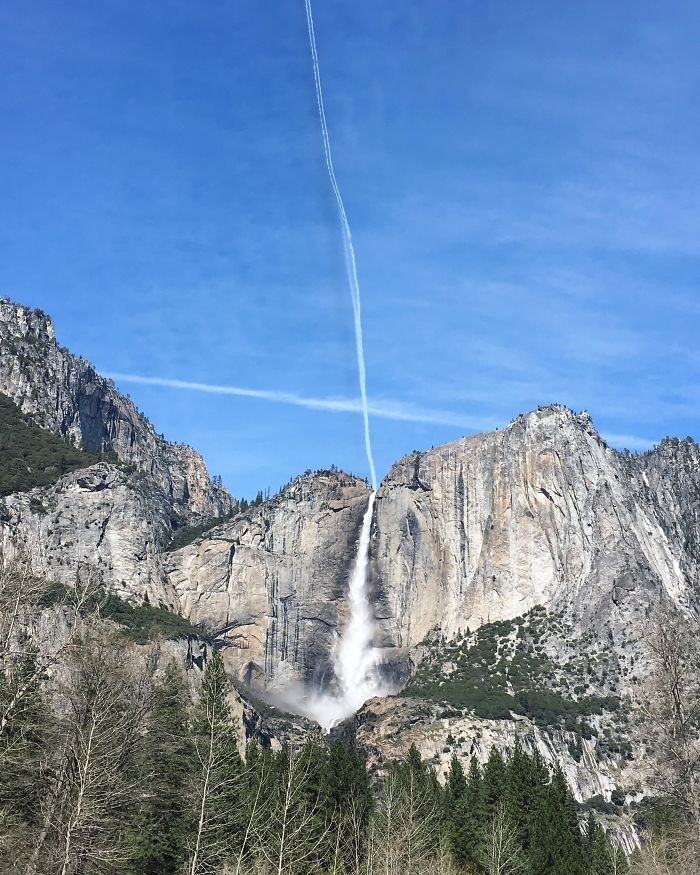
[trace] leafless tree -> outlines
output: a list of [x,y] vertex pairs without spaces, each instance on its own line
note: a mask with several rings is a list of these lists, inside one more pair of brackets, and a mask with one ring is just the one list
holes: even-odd
[[645,838],[644,846],[633,854],[628,875],[700,875],[700,859],[698,855],[694,832],[682,828],[660,833],[651,832]]
[[27,875],[38,872],[54,875],[73,875],[98,871],[118,861],[123,853],[121,843],[124,813],[139,791],[140,776],[132,767],[132,757],[151,702],[150,668],[146,666],[137,674],[126,670],[122,653],[115,641],[105,640],[105,630],[95,628],[92,635],[83,637],[80,647],[73,652],[69,679],[63,690],[63,713],[58,725],[57,744],[45,763],[44,770],[49,789],[44,802],[43,824],[36,838],[33,854],[26,868]]
[[487,875],[520,875],[525,872],[525,864],[517,834],[509,820],[503,804],[499,803],[494,814],[486,828],[483,845],[480,855],[480,862]]
[[[49,724],[48,701],[53,688],[49,682],[73,651],[83,629],[95,607],[95,585],[90,574],[71,591],[50,584],[33,573],[28,559],[24,555],[0,553],[0,770],[4,784],[0,784],[0,847],[4,849],[14,842],[13,865],[18,872],[26,864],[25,849],[30,855],[33,836],[26,834],[44,788],[44,775],[40,769]],[[24,813],[19,817],[17,801],[13,794],[25,800]]]
[[651,674],[641,699],[640,710],[648,731],[654,771],[652,779],[658,793],[668,799],[693,825],[700,856],[700,624],[673,607],[664,607],[653,619],[649,639],[653,662]]
[[253,782],[254,790],[245,821],[240,847],[235,854],[235,866],[232,870],[233,875],[249,875],[248,871],[254,864],[252,857],[252,849],[256,834],[260,830],[260,826],[265,817],[269,801],[265,795],[265,788],[269,778],[267,761],[263,760],[257,770],[249,770],[251,775],[255,775]]
[[[228,703],[230,687],[221,655],[215,652],[208,663],[204,674],[194,727],[195,733],[195,748],[199,764],[194,786],[195,808],[195,829],[191,844],[187,869],[189,875],[218,875],[222,872],[247,875],[254,855],[255,832],[268,802],[265,796],[265,788],[267,761],[259,762],[260,769],[245,766],[238,750],[238,731]],[[252,805],[248,796],[252,789],[255,794]]]
[[361,875],[366,868],[365,854],[372,855],[372,832],[371,821],[368,828],[368,821],[366,803],[353,795],[349,801],[346,815],[342,822],[344,830],[344,838],[345,846],[348,852],[346,858],[352,861],[352,872],[356,875]]
[[320,852],[327,841],[329,827],[325,820],[317,793],[311,785],[311,758],[305,755],[304,749],[296,756],[288,749],[282,761],[283,768],[277,779],[277,792],[268,809],[266,818],[258,821],[256,832],[256,845],[257,855],[262,871],[271,875],[304,875],[313,871]]
[[90,609],[97,610],[96,596],[99,590],[99,582],[93,574],[83,575],[74,587],[61,590],[54,587],[51,610],[64,621],[61,625],[54,622],[41,624],[42,611],[48,610],[48,602],[44,603],[52,589],[47,581],[34,575],[27,560],[21,556],[10,558],[0,555],[0,656],[5,687],[8,692],[0,703],[0,737],[6,732],[10,721],[18,715],[25,699],[49,671],[69,653],[90,614]]
[[437,816],[437,802],[412,772],[402,776],[391,770],[384,782],[377,801],[371,839],[372,875],[421,875],[425,872],[435,871],[436,862],[440,857],[440,839]]

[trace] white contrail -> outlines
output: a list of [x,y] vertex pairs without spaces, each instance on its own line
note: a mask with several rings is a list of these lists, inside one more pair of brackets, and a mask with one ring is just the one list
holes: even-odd
[[351,292],[353,308],[359,383],[364,425],[365,446],[373,488],[377,489],[376,474],[371,444],[369,421],[369,408],[366,389],[366,376],[363,343],[360,292],[356,261],[351,231],[340,189],[335,175],[330,141],[326,119],[314,27],[311,0],[305,0],[308,32],[313,65],[315,86],[326,164],[330,180],[339,211],[343,234],[346,269]]
[[[322,398],[306,396],[288,392],[208,383],[169,378],[110,372],[104,376],[117,382],[164,387],[171,389],[252,398],[316,410],[338,413],[363,413],[363,405],[359,398]],[[450,411],[421,408],[399,401],[387,399],[367,405],[370,415],[390,420],[450,426],[466,431],[490,430],[503,425],[501,420],[463,416]]]

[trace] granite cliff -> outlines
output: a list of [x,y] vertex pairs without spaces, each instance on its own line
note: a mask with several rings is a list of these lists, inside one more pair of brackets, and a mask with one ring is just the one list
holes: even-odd
[[130,464],[151,480],[151,484],[168,504],[175,525],[184,525],[229,513],[232,507],[231,498],[226,490],[213,485],[200,455],[187,446],[166,441],[129,399],[119,392],[112,382],[100,376],[89,362],[73,355],[57,343],[53,321],[43,313],[0,298],[0,391],[11,399],[38,424],[69,439],[73,444],[89,451],[114,454],[119,461]]
[[299,477],[269,501],[215,528],[196,542],[167,555],[166,570],[184,614],[212,630],[225,648],[229,666],[246,682],[278,689],[290,680],[320,685],[331,675],[330,654],[337,631],[345,615],[345,599],[348,571],[355,552],[355,543],[369,495],[369,486],[363,481],[340,472],[330,471]]
[[0,303],[0,392],[12,400],[33,422],[92,454],[102,455],[104,460],[86,470],[69,473],[54,484],[0,499],[0,542],[5,551],[19,551],[28,557],[36,571],[69,584],[78,575],[96,570],[106,585],[127,598],[152,600],[173,606],[177,603],[162,567],[161,554],[175,530],[232,513],[234,503],[228,491],[212,483],[201,456],[189,447],[167,442],[128,398],[118,392],[112,382],[100,376],[89,362],[73,355],[57,343],[53,322],[45,314],[2,299]]
[[573,616],[583,628],[605,626],[620,636],[663,596],[685,607],[696,606],[698,571],[697,521],[700,486],[700,463],[697,444],[668,441],[643,457],[611,450],[597,433],[588,414],[576,414],[561,406],[548,406],[521,416],[502,430],[466,438],[424,453],[415,453],[393,466],[378,492],[373,549],[373,570],[384,641],[389,645],[415,647],[435,628],[448,637],[491,621],[516,617],[538,605]]
[[[451,753],[482,755],[492,743],[508,751],[517,733],[530,747],[562,761],[579,798],[601,796],[608,804],[616,787],[623,786],[630,800],[642,793],[644,781],[630,764],[639,748],[626,703],[633,701],[647,669],[649,616],[662,603],[691,615],[698,613],[700,580],[700,448],[691,440],[667,439],[647,454],[635,455],[609,448],[587,415],[554,404],[520,416],[503,429],[466,438],[397,461],[381,484],[376,498],[371,541],[371,591],[376,621],[375,642],[399,679],[408,682],[403,695],[367,705],[358,716],[361,738],[380,760],[403,748],[409,738],[442,769]],[[272,695],[293,683],[315,688],[332,683],[332,648],[347,619],[345,593],[369,490],[367,482],[335,470],[302,475],[265,503],[237,514],[231,495],[211,482],[201,457],[188,447],[167,443],[113,384],[57,344],[52,323],[44,314],[1,300],[0,305],[0,390],[38,425],[104,457],[45,486],[0,498],[0,541],[5,552],[24,552],[36,572],[68,585],[82,574],[96,572],[105,585],[126,600],[162,603],[207,628],[239,683]],[[167,549],[175,531],[209,521],[212,526],[180,549]]]

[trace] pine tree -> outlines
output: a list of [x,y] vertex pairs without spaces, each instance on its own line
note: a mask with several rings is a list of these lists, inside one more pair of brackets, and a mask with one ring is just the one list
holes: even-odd
[[452,856],[456,857],[458,841],[458,806],[467,789],[467,779],[460,761],[454,753],[451,759],[443,796],[443,807],[444,831],[446,842]]
[[504,799],[506,783],[506,764],[499,750],[496,747],[492,748],[484,768],[483,776],[484,802],[489,816],[493,817],[499,804]]
[[531,758],[524,752],[520,740],[516,739],[513,753],[506,768],[506,779],[504,795],[504,801],[507,817],[515,828],[521,847],[527,851],[530,846],[534,815],[538,807],[538,802],[548,782],[548,773],[538,753]]
[[466,777],[460,761],[454,753],[451,760],[446,782],[445,791],[448,808],[453,807],[457,800],[461,798],[466,791],[467,785]]
[[615,851],[603,829],[598,825],[596,825],[593,852],[591,860],[591,875],[616,875],[615,862],[614,856]]
[[315,864],[318,869],[326,866],[333,857],[336,844],[335,837],[328,828],[332,820],[332,804],[328,794],[328,752],[318,736],[312,734],[306,740],[298,756],[298,767],[302,774],[300,806],[306,814],[306,825],[299,835],[299,841],[307,845],[311,850],[308,860],[311,869]]
[[586,875],[586,867],[584,861],[584,843],[579,826],[575,803],[561,769],[556,767],[550,783],[539,797],[534,814],[529,852],[532,875]]
[[202,683],[201,698],[198,704],[194,729],[194,742],[199,767],[195,782],[195,796],[194,825],[187,868],[190,875],[218,875],[225,863],[239,853],[243,843],[244,827],[242,816],[244,811],[243,796],[244,789],[243,766],[238,750],[236,729],[227,701],[229,686],[221,654],[215,651],[207,664]]
[[346,741],[337,740],[332,743],[328,754],[324,798],[332,833],[337,837],[334,852],[334,860],[339,854],[346,869],[358,868],[366,844],[372,805],[372,796],[369,777],[365,760],[357,746],[354,735],[350,733]]
[[483,837],[483,833],[487,820],[482,775],[477,759],[473,756],[470,761],[465,791],[455,805],[453,827],[450,837],[450,845],[455,861],[461,864],[477,863]]
[[628,869],[626,857],[623,851],[613,844],[591,810],[587,820],[584,842],[585,875],[623,875]]
[[188,730],[186,681],[181,669],[172,661],[166,668],[163,680],[155,689],[153,708],[149,718],[141,756],[141,768],[147,789],[129,835],[130,863],[132,871],[141,875],[176,875],[181,872],[194,825],[189,807],[189,790],[194,768],[194,749]]
[[584,860],[591,875],[594,871],[593,863],[594,859],[598,827],[597,821],[592,809],[590,809],[586,821],[583,843],[583,850]]

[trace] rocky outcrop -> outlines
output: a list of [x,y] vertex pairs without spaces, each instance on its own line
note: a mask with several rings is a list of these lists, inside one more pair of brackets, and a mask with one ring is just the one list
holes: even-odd
[[380,488],[376,504],[372,565],[383,643],[414,648],[435,628],[449,638],[467,627],[473,629],[489,621],[515,617],[537,605],[564,611],[585,626],[606,623],[619,636],[664,595],[680,605],[694,604],[692,575],[698,561],[688,548],[688,507],[696,513],[700,469],[697,464],[697,447],[685,447],[685,462],[670,445],[641,458],[615,452],[599,437],[586,413],[578,415],[563,407],[550,406],[519,417],[503,430],[467,438],[427,452],[412,454],[394,466]]
[[36,574],[70,586],[81,576],[91,576],[123,598],[149,599],[151,603],[177,607],[178,603],[162,567],[160,549],[171,533],[167,497],[159,493],[155,481],[139,472],[103,463],[88,468],[70,473],[54,485],[8,496],[0,501],[0,547],[5,555],[17,553],[27,558]]
[[323,472],[298,478],[272,500],[220,526],[195,543],[167,555],[166,567],[171,585],[179,597],[182,612],[194,621],[205,625],[216,634],[225,651],[228,664],[240,678],[252,684],[277,689],[294,680],[321,686],[329,677],[329,659],[337,629],[344,617],[347,582],[370,489],[365,482],[339,472]]
[[118,391],[112,382],[100,376],[88,361],[74,356],[57,344],[53,322],[42,312],[0,298],[0,391],[9,397],[40,426],[65,436],[77,446],[92,452],[115,454],[120,461],[133,464],[137,469],[152,478],[159,493],[166,498],[174,525],[187,525],[230,513],[232,506],[231,496],[224,488],[213,486],[200,455],[185,445],[168,443],[136,408],[132,402]]
[[667,437],[653,450],[639,457],[629,457],[629,464],[641,468],[641,482],[637,480],[642,500],[651,503],[668,540],[673,546],[685,576],[693,585],[695,598],[700,598],[700,446],[690,438],[683,440]]

